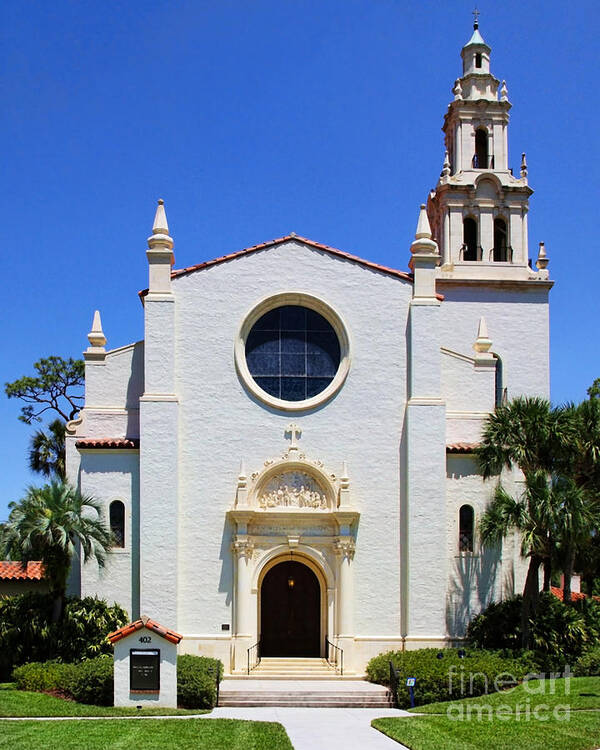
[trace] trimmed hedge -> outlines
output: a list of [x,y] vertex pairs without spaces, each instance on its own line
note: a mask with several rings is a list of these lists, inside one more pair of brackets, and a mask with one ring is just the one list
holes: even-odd
[[114,701],[114,665],[112,656],[105,655],[100,657],[82,662],[76,666],[74,676],[71,683],[71,695],[77,702],[95,705],[112,706]]
[[[84,661],[77,664],[64,664],[53,661],[41,663],[35,662],[15,668],[13,672],[13,678],[19,689],[37,692],[53,692],[58,691],[78,702],[95,705],[113,705],[114,682],[114,669],[112,656],[105,655],[97,658]],[[177,657],[177,695],[178,705],[185,708],[210,709],[216,705],[217,691],[217,677],[220,683],[223,673],[223,665],[218,659],[189,655],[182,655]]]
[[389,686],[389,661],[393,663],[399,674],[398,701],[401,708],[408,708],[410,704],[409,692],[405,685],[407,677],[416,677],[416,683],[414,692],[416,705],[482,695],[515,685],[528,674],[537,672],[537,663],[531,653],[524,653],[517,657],[511,656],[504,652],[498,652],[478,650],[468,651],[464,658],[459,658],[457,649],[437,649],[430,648],[411,651],[400,651],[383,653],[372,659],[366,667],[369,681]]
[[27,691],[38,692],[59,691],[70,696],[74,677],[77,670],[77,665],[50,661],[51,662],[33,662],[13,669],[13,679],[17,685],[18,689]]
[[217,693],[216,685],[223,675],[223,666],[220,660],[192,655],[180,655],[177,659],[177,695],[178,705],[183,708],[211,709],[216,705]]

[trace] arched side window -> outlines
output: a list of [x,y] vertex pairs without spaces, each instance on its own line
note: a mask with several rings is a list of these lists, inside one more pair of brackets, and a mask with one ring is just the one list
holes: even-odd
[[113,546],[116,548],[125,548],[125,507],[122,501],[116,500],[110,503],[109,514],[110,529],[113,536]]
[[474,261],[478,260],[478,231],[477,222],[472,218],[465,218],[463,221],[463,260],[468,261]]
[[505,220],[502,218],[496,218],[494,221],[494,235],[493,258],[494,262],[504,262],[508,261],[507,228]]
[[489,168],[488,149],[488,135],[486,130],[482,128],[478,128],[475,133],[475,154],[473,160],[473,167],[477,169],[485,169]]
[[459,552],[473,552],[474,548],[474,511],[472,506],[468,505],[464,505],[460,507],[459,516]]

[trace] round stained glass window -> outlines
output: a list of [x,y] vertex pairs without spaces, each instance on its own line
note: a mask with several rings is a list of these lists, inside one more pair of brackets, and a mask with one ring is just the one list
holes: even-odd
[[335,378],[339,368],[341,357],[340,342],[334,329],[327,319],[314,310],[298,305],[285,305],[271,309],[262,315],[250,329],[245,342],[245,359],[250,374],[258,387],[271,396],[282,401],[295,402],[308,400],[323,392]]

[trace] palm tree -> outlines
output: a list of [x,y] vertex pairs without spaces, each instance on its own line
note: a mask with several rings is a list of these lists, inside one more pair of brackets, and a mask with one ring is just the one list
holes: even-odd
[[78,490],[64,482],[53,482],[40,488],[30,487],[25,498],[18,503],[9,503],[10,513],[0,540],[4,556],[23,561],[41,560],[50,590],[55,599],[53,621],[58,621],[61,617],[66,591],[67,579],[74,553],[79,544],[84,562],[95,558],[100,568],[104,566],[107,553],[111,546],[111,535],[101,516],[101,506],[94,498],[82,495]]
[[29,455],[29,465],[31,470],[44,476],[50,478],[54,476],[63,481],[66,477],[65,468],[65,424],[61,419],[55,419],[48,426],[48,433],[41,430],[36,431],[31,440]]
[[488,417],[477,452],[477,456],[484,479],[499,475],[504,468],[511,468],[514,464],[525,474],[533,471],[544,470],[551,473],[556,459],[573,440],[576,431],[573,416],[567,409],[553,409],[549,401],[539,397],[517,397],[507,404],[499,407]]
[[[577,443],[577,437],[580,432],[579,421],[575,414],[575,407],[553,408],[548,400],[538,397],[517,397],[506,405],[499,407],[488,417],[477,452],[477,456],[484,479],[499,475],[504,468],[518,467],[525,476],[527,483],[527,477],[541,471],[548,475],[553,472],[569,474],[565,463],[572,463],[576,454],[573,448]],[[553,554],[544,554],[540,564],[544,564],[544,590],[550,589]],[[540,477],[531,476],[529,484],[544,489]],[[537,595],[530,601],[535,611]],[[552,539],[548,539],[548,547],[552,550]]]
[[571,603],[571,580],[574,569],[577,552],[588,545],[595,531],[600,525],[600,504],[597,498],[583,488],[578,486],[572,478],[560,477],[553,477],[551,489],[551,505],[553,509],[554,537],[557,544],[558,552],[564,574],[564,584],[563,601],[567,604]]
[[484,547],[497,547],[510,533],[519,532],[521,539],[521,555],[529,559],[529,565],[523,592],[522,625],[523,646],[527,648],[529,639],[529,618],[535,611],[539,595],[539,567],[552,553],[552,511],[548,496],[549,492],[547,476],[542,470],[526,473],[525,490],[521,497],[517,499],[513,498],[500,483],[496,488],[493,500],[481,517],[479,526],[481,542]]

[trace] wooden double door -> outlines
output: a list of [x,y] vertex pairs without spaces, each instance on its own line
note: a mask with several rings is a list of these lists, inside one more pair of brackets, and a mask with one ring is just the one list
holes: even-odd
[[261,657],[320,657],[321,621],[321,592],[319,582],[315,574],[308,566],[296,561],[284,561],[269,569],[263,580],[261,590]]

